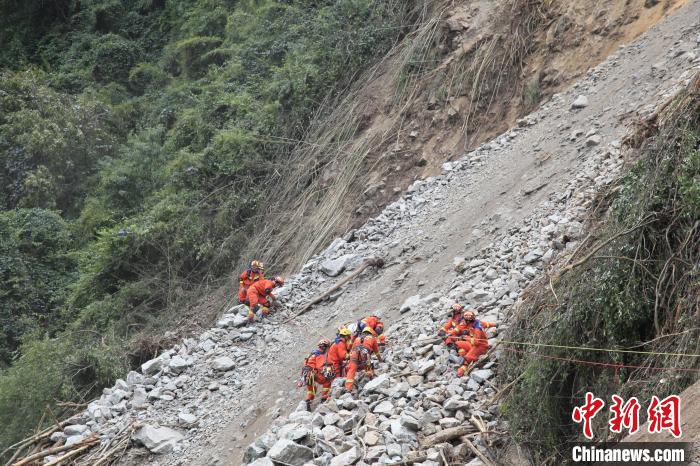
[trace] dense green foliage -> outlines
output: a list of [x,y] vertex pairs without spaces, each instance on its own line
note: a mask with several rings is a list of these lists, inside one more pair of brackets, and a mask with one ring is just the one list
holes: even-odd
[[175,309],[189,298],[200,283],[224,276],[239,259],[255,252],[245,251],[245,239],[256,226],[279,179],[276,168],[285,163],[295,141],[304,137],[306,125],[322,108],[325,97],[341,91],[363,67],[390,48],[402,32],[411,2],[359,0],[286,1],[264,0],[52,0],[10,1],[0,3],[0,163],[0,269],[4,275],[0,290],[0,365],[12,366],[0,374],[0,444],[14,440],[36,425],[44,405],[63,399],[89,395],[121,373],[128,362],[139,363],[138,354],[127,361],[125,355],[129,340],[163,318],[165,309]]
[[[695,354],[700,353],[700,331],[697,326],[700,309],[700,283],[697,265],[700,259],[700,194],[700,100],[697,93],[700,80],[695,80],[695,93],[680,97],[664,115],[658,132],[645,140],[637,163],[623,181],[609,209],[609,216],[603,224],[599,241],[610,239],[609,243],[583,264],[567,274],[552,288],[547,284],[529,307],[520,314],[508,337],[517,341],[569,346]],[[536,463],[558,464],[570,455],[565,442],[581,439],[581,426],[571,421],[572,407],[582,405],[585,392],[590,391],[609,403],[612,395],[636,396],[645,406],[652,395],[665,396],[678,393],[697,380],[697,372],[649,369],[654,368],[699,368],[700,360],[679,356],[562,349],[536,348],[532,352],[556,357],[638,367],[617,369],[522,355],[508,355],[505,373],[512,378],[523,374],[504,407],[516,440],[532,447]],[[597,440],[610,435],[607,414],[593,419]]]

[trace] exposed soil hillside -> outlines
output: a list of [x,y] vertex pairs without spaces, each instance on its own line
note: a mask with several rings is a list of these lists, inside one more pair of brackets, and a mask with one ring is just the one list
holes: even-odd
[[[297,167],[288,176],[293,179],[306,179],[313,173],[305,188],[290,187],[279,194],[281,203],[269,216],[270,222],[249,247],[250,252],[292,272],[335,237],[358,226],[404,192],[411,183],[438,173],[442,163],[456,158],[516,124],[516,120],[569,85],[616,50],[685,4],[688,0],[605,2],[586,0],[580,2],[513,0],[498,2],[480,1],[436,3],[420,17],[419,26],[356,83],[328,114],[320,114],[289,167]],[[196,333],[212,323],[219,313],[234,303],[230,287],[212,291],[197,304],[185,310],[176,334]]]

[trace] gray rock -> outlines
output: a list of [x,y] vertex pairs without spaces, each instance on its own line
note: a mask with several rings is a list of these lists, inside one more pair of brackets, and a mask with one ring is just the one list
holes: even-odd
[[137,372],[133,371],[131,371],[127,374],[126,381],[129,386],[138,385],[143,385],[144,383],[145,377],[141,374]]
[[268,458],[264,457],[266,458],[259,458],[252,462],[247,465],[249,466],[275,466],[273,462],[273,461]]
[[457,419],[453,417],[447,417],[449,418],[444,418],[439,420],[439,422],[440,426],[444,429],[455,427],[461,425],[461,422]]
[[146,375],[153,375],[159,372],[163,368],[164,362],[160,357],[148,361],[142,364],[141,369],[142,373]]
[[322,262],[319,267],[322,272],[330,277],[334,277],[340,275],[344,271],[351,261],[355,258],[355,254],[348,254],[342,256],[335,259],[329,259]]
[[67,436],[66,440],[65,445],[68,446],[78,443],[82,441],[86,438],[86,434],[79,434],[75,435]]
[[178,423],[182,425],[189,426],[193,425],[197,423],[197,417],[190,413],[182,412],[178,414]]
[[240,313],[232,314],[225,314],[217,321],[216,326],[223,329],[229,328],[236,327],[236,328],[245,326],[248,322],[247,315],[247,311],[248,307],[244,306],[246,310],[246,315],[241,315]]
[[598,145],[602,142],[602,138],[601,136],[596,134],[591,136],[587,138],[585,142],[586,146],[590,147]]
[[170,452],[174,448],[175,444],[184,438],[182,434],[172,429],[165,427],[161,427],[145,425],[136,431],[132,438],[137,442],[141,444],[150,451],[157,454]]
[[[243,457],[243,463],[246,464],[250,463],[258,459],[265,457],[267,450],[263,447],[254,442],[246,447]],[[268,462],[269,460],[271,465],[272,464],[271,460],[267,459]]]
[[421,421],[409,415],[404,412],[399,419],[401,425],[413,431],[417,431],[421,429]]
[[286,439],[291,440],[297,442],[307,437],[311,433],[310,429],[298,423],[291,423],[285,425],[280,428],[277,434],[280,439]]
[[215,359],[212,363],[212,368],[217,371],[221,371],[224,372],[232,369],[237,365],[231,358],[227,356],[223,356]]
[[132,408],[139,409],[144,407],[148,405],[147,398],[147,393],[144,387],[135,387],[132,396],[130,400],[130,404]]
[[305,462],[313,460],[313,449],[298,444],[288,439],[280,439],[271,448],[267,455],[269,459],[293,466],[302,466]]
[[445,401],[443,405],[444,409],[450,411],[454,411],[466,408],[469,406],[469,403],[461,399],[457,396],[454,396]]
[[433,360],[425,360],[427,361],[422,361],[419,365],[417,370],[416,371],[419,375],[423,376],[435,368],[435,361]]
[[410,442],[415,440],[416,438],[415,434],[408,428],[403,425],[399,419],[393,419],[390,424],[390,430],[392,435],[397,441],[402,442]]
[[352,448],[341,454],[335,457],[331,461],[330,466],[349,466],[355,463],[362,456],[360,450],[357,446],[353,446]]
[[489,379],[493,375],[493,371],[490,369],[481,369],[479,370],[475,370],[471,372],[470,377],[479,383],[483,383],[484,381]]
[[168,364],[169,368],[176,374],[179,374],[192,365],[192,362],[185,359],[179,356],[174,356]]
[[114,389],[118,389],[126,392],[130,391],[130,387],[128,383],[122,379],[117,379],[114,386]]
[[370,393],[375,392],[381,393],[381,391],[388,388],[391,384],[391,382],[388,374],[382,374],[367,382],[364,386],[363,391]]
[[386,400],[379,403],[379,404],[374,407],[373,412],[377,414],[390,415],[392,414],[394,408],[392,403]]
[[424,378],[420,375],[411,375],[406,378],[408,384],[412,387],[416,387],[422,383]]
[[523,261],[527,264],[531,264],[536,262],[542,257],[542,253],[538,250],[528,252],[523,258]]
[[457,256],[459,257],[454,257],[453,262],[453,269],[458,273],[462,273],[466,268],[466,259],[463,257],[461,257]]
[[572,109],[579,109],[587,107],[589,104],[588,98],[587,97],[583,95],[579,95],[574,101],[571,106]]
[[328,425],[321,429],[321,434],[326,441],[332,441],[336,439],[344,437],[344,433],[343,430],[333,425]]
[[76,435],[81,435],[89,431],[89,427],[87,425],[77,424],[76,425],[72,425],[64,427],[63,433],[68,437]]
[[417,307],[420,303],[421,299],[420,295],[414,295],[406,299],[399,309],[401,313],[403,313],[407,312],[412,309]]

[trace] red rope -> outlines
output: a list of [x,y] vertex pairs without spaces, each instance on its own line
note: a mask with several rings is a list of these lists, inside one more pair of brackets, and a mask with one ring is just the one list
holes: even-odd
[[532,356],[536,356],[552,360],[556,360],[575,363],[596,366],[610,367],[615,369],[616,375],[619,368],[645,369],[652,370],[671,370],[691,372],[696,372],[700,373],[700,369],[696,368],[663,367],[651,366],[629,365],[617,363],[609,363],[596,361],[592,361],[560,357],[547,355],[509,348],[501,348],[502,350],[525,354]]

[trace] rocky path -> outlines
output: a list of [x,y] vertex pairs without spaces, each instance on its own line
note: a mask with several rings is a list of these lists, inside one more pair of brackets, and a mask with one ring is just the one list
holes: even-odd
[[[626,132],[626,124],[653,110],[700,67],[700,0],[695,0],[602,63],[571,89],[556,96],[513,129],[457,161],[446,164],[442,175],[412,184],[408,193],[358,230],[339,239],[289,280],[283,294],[290,312],[349,273],[368,256],[382,256],[387,266],[377,271],[368,271],[344,290],[290,323],[263,322],[249,327],[232,313],[197,339],[190,338],[119,382],[63,433],[73,443],[94,431],[106,442],[135,421],[137,440],[149,449],[131,448],[122,463],[170,465],[240,464],[244,453],[259,466],[280,463],[300,464],[315,457],[311,465],[389,464],[418,454],[424,465],[440,464],[442,454],[466,459],[475,456],[466,440],[449,449],[431,436],[455,427],[473,429],[472,417],[487,430],[503,428],[493,416],[496,405],[489,403],[495,389],[489,382],[498,361],[498,350],[487,365],[467,378],[457,379],[449,354],[442,346],[427,344],[453,300],[479,309],[479,317],[507,327],[508,313],[530,281],[577,246],[584,232],[581,225],[596,191],[616,180],[625,161],[619,142]],[[359,319],[372,309],[383,309],[388,326],[389,350],[376,378],[355,397],[344,395],[313,413],[294,411],[303,394],[293,386],[302,360],[321,336],[331,336],[338,324]],[[473,437],[473,447],[489,453],[481,437]],[[491,343],[499,341],[495,331]]]

